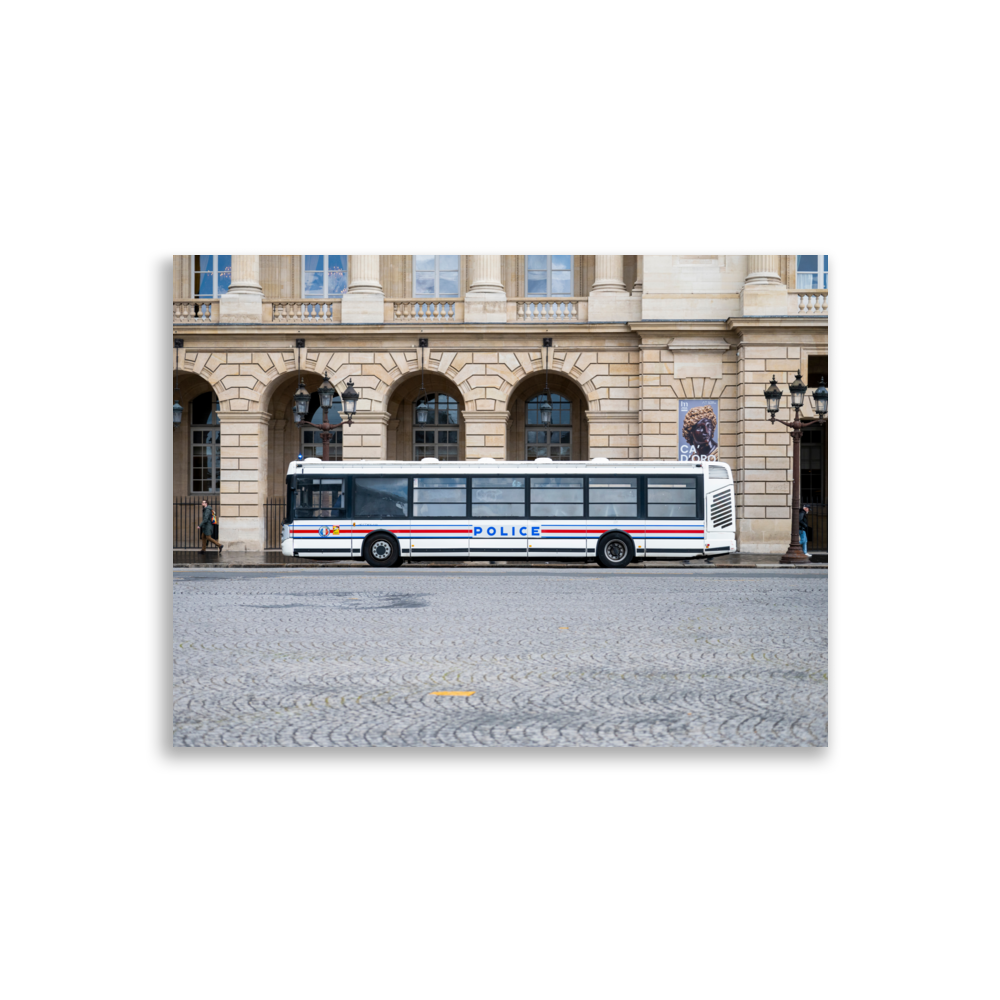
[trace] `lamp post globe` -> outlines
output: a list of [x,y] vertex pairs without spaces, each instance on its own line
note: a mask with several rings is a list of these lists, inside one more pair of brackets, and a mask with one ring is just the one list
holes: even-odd
[[764,390],[764,394],[766,401],[767,412],[773,424],[779,408],[782,391],[777,385],[775,377],[773,375],[771,381],[768,387]]
[[799,410],[803,407],[806,393],[806,386],[802,381],[801,376],[801,372],[797,372],[795,381],[789,386],[789,390],[791,398],[791,404],[797,415]]
[[350,426],[356,408],[359,394],[353,385],[353,379],[348,379],[345,389],[341,396],[343,403],[344,411],[347,415],[347,421]]
[[319,388],[318,392],[320,405],[324,410],[328,410],[332,407],[337,394],[336,390],[330,382],[328,375],[324,375],[323,381]]
[[821,417],[826,417],[828,408],[828,391],[824,384],[824,380],[821,376],[820,383],[812,395],[815,411]]

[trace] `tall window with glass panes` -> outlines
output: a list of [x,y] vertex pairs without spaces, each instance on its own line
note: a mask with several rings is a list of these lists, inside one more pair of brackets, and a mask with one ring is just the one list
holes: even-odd
[[526,293],[528,297],[571,297],[573,292],[573,255],[525,255]]
[[214,392],[209,391],[201,394],[191,401],[189,408],[191,431],[191,490],[192,494],[207,493],[218,493],[220,489],[219,435],[218,400]]
[[192,278],[193,297],[200,299],[214,299],[228,291],[232,277],[232,255],[193,255],[192,260],[193,269]]
[[431,457],[441,460],[459,460],[459,409],[457,400],[443,393],[427,393],[414,403],[413,460]]
[[457,298],[459,294],[459,282],[460,276],[459,255],[413,255],[413,293],[415,298]]
[[796,288],[805,290],[814,289],[828,289],[828,255],[820,255],[796,255]]
[[348,265],[348,255],[313,255],[305,254],[303,258],[303,298],[329,299],[342,297],[347,287]]
[[[571,460],[572,414],[572,405],[569,400],[556,393],[542,393],[528,400],[525,415],[525,432],[526,460],[543,457],[566,461]],[[548,424],[544,420],[542,408],[547,399],[551,407]]]

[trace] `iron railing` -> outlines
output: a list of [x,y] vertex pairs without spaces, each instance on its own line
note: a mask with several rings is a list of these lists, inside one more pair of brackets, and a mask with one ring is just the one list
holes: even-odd
[[265,501],[266,538],[265,549],[280,549],[281,543],[281,527],[286,511],[286,497],[272,497]]
[[196,496],[175,497],[173,511],[173,549],[200,549],[200,525],[202,514],[201,502],[206,498],[219,518],[219,497],[216,493]]
[[807,518],[808,529],[807,534],[807,547],[810,554],[814,552],[828,552],[828,510],[826,504],[809,504],[810,508]]

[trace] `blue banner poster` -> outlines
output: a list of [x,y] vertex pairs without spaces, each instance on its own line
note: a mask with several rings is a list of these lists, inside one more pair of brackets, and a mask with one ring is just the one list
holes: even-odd
[[679,403],[679,460],[684,461],[718,461],[718,400],[682,399]]

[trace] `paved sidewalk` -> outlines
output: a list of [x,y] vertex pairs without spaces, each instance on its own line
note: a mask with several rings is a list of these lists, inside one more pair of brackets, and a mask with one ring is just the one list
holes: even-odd
[[[174,550],[173,566],[178,567],[260,568],[287,565],[299,568],[343,566],[370,569],[364,560],[328,560],[287,557],[276,551],[256,552],[232,552],[225,550],[220,554],[216,551],[203,554],[196,550]],[[628,569],[657,568],[779,568],[792,570],[800,568],[827,568],[827,553],[820,553],[804,567],[780,563],[780,554],[739,554],[715,557],[710,563],[703,559],[693,559],[688,561],[657,559],[633,562]],[[597,562],[561,561],[496,561],[495,565],[512,567],[557,566],[582,566],[598,568]],[[465,561],[435,561],[421,559],[404,565],[423,566],[486,566],[491,564],[485,560]]]

